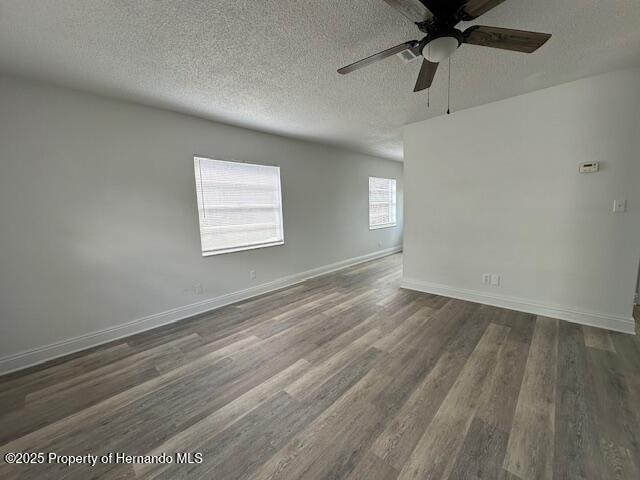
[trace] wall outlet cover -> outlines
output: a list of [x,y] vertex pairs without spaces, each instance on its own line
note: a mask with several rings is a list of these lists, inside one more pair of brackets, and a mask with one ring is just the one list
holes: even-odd
[[579,164],[579,172],[582,173],[593,173],[598,172],[599,168],[599,163],[597,162],[584,162]]
[[613,211],[615,213],[622,213],[626,211],[627,203],[626,199],[617,199],[619,200],[614,200]]

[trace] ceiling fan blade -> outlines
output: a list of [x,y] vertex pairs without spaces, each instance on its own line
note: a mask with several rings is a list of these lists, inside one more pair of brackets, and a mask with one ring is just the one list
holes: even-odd
[[424,59],[420,70],[414,90],[414,92],[421,91],[430,87],[432,83],[438,67],[438,63],[434,63]]
[[404,51],[415,47],[420,43],[414,40],[396,46],[370,56],[346,66],[337,70],[338,73],[342,74],[346,74],[367,66],[378,61]]
[[505,1],[506,0],[464,0],[459,14],[461,20],[468,21],[477,18]]
[[543,45],[551,36],[551,34],[542,33],[495,27],[481,26],[472,26],[463,33],[464,39],[463,43],[528,53],[532,53]]
[[433,19],[433,15],[429,9],[419,0],[385,0],[385,2],[397,10],[407,18],[413,22],[419,23],[420,22],[429,21]]

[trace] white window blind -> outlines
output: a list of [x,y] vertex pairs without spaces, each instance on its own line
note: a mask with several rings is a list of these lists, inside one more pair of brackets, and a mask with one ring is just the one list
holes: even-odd
[[205,256],[284,244],[280,174],[280,167],[215,160],[194,156],[195,177],[200,225],[202,252]]
[[373,229],[389,227],[396,225],[396,180],[392,179],[373,177],[369,177],[369,228]]

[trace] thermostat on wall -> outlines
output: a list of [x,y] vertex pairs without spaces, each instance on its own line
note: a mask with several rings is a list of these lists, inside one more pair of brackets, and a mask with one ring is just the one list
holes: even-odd
[[593,173],[598,171],[599,169],[599,163],[597,162],[585,162],[579,164],[579,172],[582,173]]

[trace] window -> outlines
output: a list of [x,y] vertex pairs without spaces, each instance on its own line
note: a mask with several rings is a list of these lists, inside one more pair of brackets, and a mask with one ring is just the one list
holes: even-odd
[[376,177],[369,177],[369,230],[395,226],[396,224],[396,180]]
[[202,250],[203,256],[213,255],[284,244],[280,174],[280,167],[215,160],[194,156],[195,175]]

